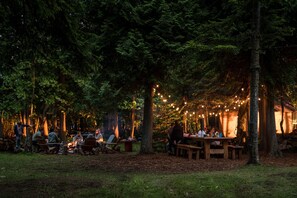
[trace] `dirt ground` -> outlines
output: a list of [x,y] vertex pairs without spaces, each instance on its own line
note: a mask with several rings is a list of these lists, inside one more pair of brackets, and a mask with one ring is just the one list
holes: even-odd
[[[248,156],[246,153],[241,160],[236,160],[217,158],[212,158],[208,160],[203,159],[190,161],[185,158],[168,155],[167,153],[161,153],[146,155],[138,155],[126,153],[121,153],[119,154],[104,154],[98,158],[96,157],[92,158],[88,163],[85,163],[83,169],[87,168],[92,168],[96,167],[102,170],[113,172],[140,172],[163,173],[183,173],[187,172],[208,171],[212,171],[229,170],[238,168],[246,165],[248,161]],[[260,163],[264,165],[279,166],[297,166],[297,153],[283,153],[283,157],[271,157],[263,155],[260,155]]]

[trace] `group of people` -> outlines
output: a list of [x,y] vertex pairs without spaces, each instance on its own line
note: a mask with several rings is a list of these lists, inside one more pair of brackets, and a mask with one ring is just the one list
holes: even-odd
[[[21,145],[24,133],[24,128],[27,127],[29,131],[33,126],[33,125],[22,124],[22,122],[18,121],[16,125],[14,127],[14,132],[16,139],[15,151],[17,151],[22,150]],[[39,127],[37,131],[32,135],[32,146],[35,149],[33,150],[38,150],[38,141],[46,140],[46,139],[43,128],[41,127]],[[47,142],[50,143],[59,143],[60,141],[60,139],[57,132],[53,129],[55,128],[50,128],[50,130],[47,138]],[[27,138],[31,138],[31,137],[27,137]]]
[[198,137],[224,137],[224,136],[223,132],[219,131],[218,129],[213,127],[211,130],[210,130],[206,128],[203,129],[203,128],[200,129],[197,134]]
[[[50,129],[47,138],[42,127],[39,127],[37,131],[32,135],[32,147],[34,151],[38,151],[39,147],[38,143],[42,141],[51,144],[56,147],[60,146],[61,140],[61,139],[58,134],[57,130],[55,130],[52,126]],[[23,123],[19,121],[14,127],[14,132],[16,140],[15,151],[19,151],[24,149],[21,148],[21,144],[24,133],[24,128],[28,126],[28,129],[34,125],[21,124]],[[85,140],[84,139],[80,131],[72,138],[72,142],[68,143],[68,148],[72,147],[73,148],[78,149],[80,145],[83,145]],[[95,138],[98,145],[99,147],[103,142],[103,134],[99,128],[97,128],[94,134],[88,134],[86,138]]]
[[72,149],[76,151],[79,150],[80,146],[83,145],[86,139],[95,138],[98,146],[100,146],[103,142],[103,134],[100,129],[96,129],[94,136],[92,133],[88,134],[86,138],[84,139],[82,134],[80,133],[82,132],[79,132],[74,136],[72,140],[73,140],[72,142],[68,143],[68,148]]
[[[167,149],[169,154],[171,154],[175,155],[176,147],[177,144],[180,143],[184,143],[184,138],[183,140],[184,135],[183,128],[179,122],[177,121],[176,120],[168,130],[168,142]],[[218,129],[213,127],[214,128],[209,129],[206,127],[207,128],[202,128],[196,133],[197,137],[224,137],[224,136],[223,132],[219,131]],[[221,143],[219,141],[215,141],[211,143],[216,145]]]

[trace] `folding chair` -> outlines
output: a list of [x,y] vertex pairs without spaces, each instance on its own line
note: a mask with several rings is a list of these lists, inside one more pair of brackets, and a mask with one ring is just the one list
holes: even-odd
[[115,137],[116,136],[112,134],[112,136],[111,134],[106,142],[102,142],[102,147],[101,151],[106,153],[110,151],[114,152],[119,151],[119,149],[118,144],[120,139],[117,139],[114,143]]

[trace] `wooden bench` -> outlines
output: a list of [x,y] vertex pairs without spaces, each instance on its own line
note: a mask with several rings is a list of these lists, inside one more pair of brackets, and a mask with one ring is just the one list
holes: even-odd
[[181,151],[186,151],[188,155],[188,159],[191,160],[192,160],[192,155],[195,154],[196,154],[196,159],[200,159],[200,152],[202,148],[203,147],[192,146],[194,145],[181,144],[177,144],[176,149],[177,149],[176,152],[176,156],[179,156]]
[[244,147],[243,146],[235,145],[228,145],[228,150],[230,154],[231,152],[231,159],[234,159],[232,160],[236,159],[236,155],[237,155],[239,160],[240,159],[242,158],[242,151]]

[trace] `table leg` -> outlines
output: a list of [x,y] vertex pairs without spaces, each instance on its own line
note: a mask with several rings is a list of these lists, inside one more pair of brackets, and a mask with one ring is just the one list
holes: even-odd
[[196,153],[196,160],[200,159],[200,150],[197,150]]
[[210,159],[210,141],[206,141],[205,140],[204,145],[205,159]]
[[193,154],[191,149],[189,149],[188,152],[188,160],[192,160],[192,154]]
[[227,141],[223,141],[224,155],[224,159],[228,159],[228,142]]
[[242,149],[238,149],[238,159],[241,159],[242,157]]
[[176,156],[179,156],[180,149],[178,148],[176,148]]

